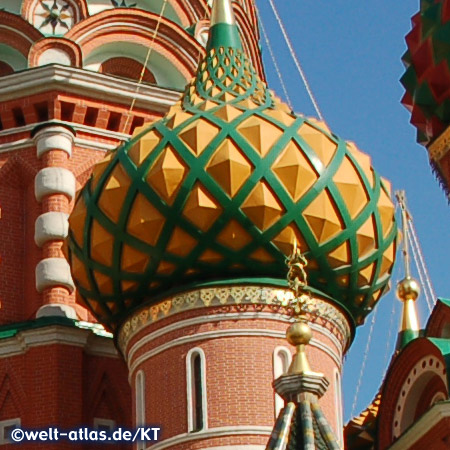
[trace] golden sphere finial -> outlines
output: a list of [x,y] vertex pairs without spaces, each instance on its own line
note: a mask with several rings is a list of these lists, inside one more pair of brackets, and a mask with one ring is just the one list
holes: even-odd
[[417,280],[411,277],[407,277],[397,283],[397,294],[398,298],[402,301],[412,300],[415,301],[418,297],[420,293],[420,286]]
[[289,343],[294,346],[307,345],[310,341],[312,337],[312,332],[310,326],[306,322],[302,321],[298,321],[289,326],[286,332],[286,337]]

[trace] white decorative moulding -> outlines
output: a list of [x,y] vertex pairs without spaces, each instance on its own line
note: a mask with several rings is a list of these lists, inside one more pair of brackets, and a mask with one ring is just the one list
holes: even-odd
[[46,242],[54,240],[62,240],[66,238],[68,234],[68,214],[61,212],[48,212],[41,215],[36,219],[35,226],[35,242],[40,247]]
[[74,289],[74,286],[69,265],[65,258],[47,258],[42,260],[37,264],[35,273],[36,277],[36,288],[38,292],[42,292],[43,290],[57,286],[62,286],[67,288],[72,293]]
[[37,149],[37,157],[39,158],[48,151],[57,150],[65,151],[71,158],[74,139],[73,133],[66,128],[61,126],[51,126],[42,129],[36,133],[34,138]]
[[64,304],[48,304],[41,306],[38,310],[36,314],[36,318],[47,317],[65,317],[76,320],[78,318],[75,310],[72,306]]
[[67,196],[71,201],[74,196],[76,191],[76,182],[75,177],[72,172],[67,169],[58,167],[48,167],[50,168],[45,168],[39,171],[35,178],[35,196],[38,201],[41,201],[46,196],[54,194],[62,194]]

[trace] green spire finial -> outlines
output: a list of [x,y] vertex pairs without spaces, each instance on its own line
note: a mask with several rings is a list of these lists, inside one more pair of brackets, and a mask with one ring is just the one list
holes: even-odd
[[206,49],[209,50],[221,47],[242,49],[242,46],[238,29],[235,22],[235,18],[231,3],[231,0],[214,0],[212,7],[209,37]]
[[235,21],[234,14],[231,4],[231,0],[214,0],[211,13],[211,21],[210,25],[211,27],[217,24],[222,23],[230,25],[235,25]]
[[415,303],[420,293],[420,285],[415,279],[411,277],[409,261],[409,256],[408,243],[409,239],[408,222],[412,218],[406,207],[406,195],[404,191],[396,191],[396,197],[401,209],[403,230],[403,250],[405,269],[405,278],[398,282],[397,287],[397,296],[403,304],[402,320],[397,342],[397,349],[399,350],[405,347],[411,341],[419,336],[420,328]]

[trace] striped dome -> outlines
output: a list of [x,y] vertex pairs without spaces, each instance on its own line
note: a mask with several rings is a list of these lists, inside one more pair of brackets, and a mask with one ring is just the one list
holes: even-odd
[[287,272],[285,260],[296,240],[308,260],[309,285],[329,298],[357,324],[368,314],[387,286],[395,256],[396,228],[389,184],[372,169],[370,159],[353,145],[332,134],[324,123],[294,114],[270,92],[259,78],[242,50],[237,29],[233,22],[216,20],[211,28],[207,54],[181,99],[163,119],[138,130],[130,141],[108,155],[106,159],[95,167],[93,175],[80,194],[70,219],[69,247],[73,275],[79,294],[101,321],[113,328],[127,316],[130,310],[171,293],[210,283],[241,283],[284,284]]

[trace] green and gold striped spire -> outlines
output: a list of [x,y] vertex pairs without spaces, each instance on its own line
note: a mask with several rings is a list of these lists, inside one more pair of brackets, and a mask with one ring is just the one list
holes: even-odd
[[237,49],[242,49],[242,45],[238,29],[236,25],[234,14],[230,0],[214,0],[212,8],[209,37],[206,49],[208,51],[214,48],[223,47],[227,47]]
[[418,317],[415,303],[420,293],[420,285],[411,275],[409,259],[408,239],[409,241],[408,221],[410,217],[406,207],[406,197],[404,191],[400,191],[395,194],[401,209],[402,217],[403,239],[403,250],[404,262],[405,278],[398,282],[397,287],[397,295],[399,299],[403,304],[402,318],[397,343],[397,349],[399,350],[403,348],[411,341],[419,337],[420,329]]

